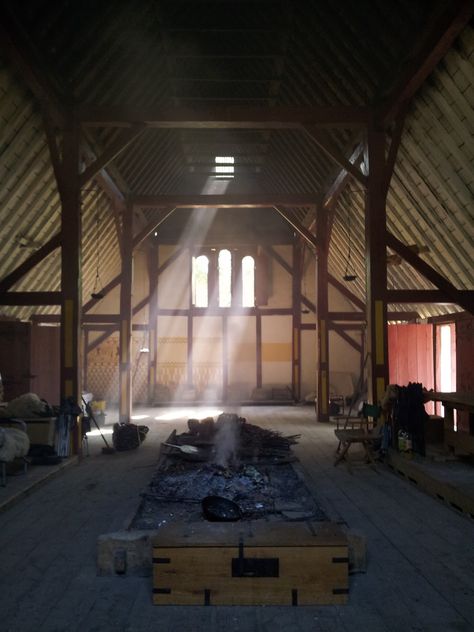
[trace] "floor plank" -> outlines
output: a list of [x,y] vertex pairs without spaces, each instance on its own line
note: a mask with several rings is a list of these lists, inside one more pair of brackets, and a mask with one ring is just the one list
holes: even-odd
[[144,489],[157,462],[160,444],[175,427],[181,432],[191,411],[182,411],[176,420],[171,417],[180,411],[158,408],[139,411],[150,416],[140,422],[151,426],[146,442],[135,452],[101,455],[102,441],[97,437],[90,439],[90,456],[0,513],[0,604],[1,620],[0,629],[13,632],[98,631],[150,632],[154,630],[206,631],[257,630],[398,632],[402,630],[434,632],[467,632],[474,627],[474,521],[425,494],[381,464],[377,468],[333,466],[336,443],[332,424],[316,424],[312,407],[246,407],[239,412],[250,422],[288,434],[302,434],[295,450],[310,488],[332,517],[367,536],[369,559],[367,573],[351,576],[349,602],[346,606],[306,607],[154,607],[151,598],[151,578],[96,577],[95,553],[98,534],[122,529],[138,504],[140,491]]

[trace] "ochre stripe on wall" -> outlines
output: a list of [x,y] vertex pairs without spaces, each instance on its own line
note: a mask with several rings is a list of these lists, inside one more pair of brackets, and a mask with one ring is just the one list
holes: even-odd
[[262,362],[291,362],[292,358],[292,343],[262,343]]

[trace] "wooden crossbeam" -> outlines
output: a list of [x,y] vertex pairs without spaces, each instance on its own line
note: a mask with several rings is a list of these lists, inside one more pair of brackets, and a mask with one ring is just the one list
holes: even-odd
[[132,202],[135,207],[150,208],[191,208],[195,207],[216,208],[270,208],[275,206],[292,207],[301,207],[310,206],[315,204],[315,194],[311,193],[300,193],[298,194],[233,194],[211,195],[159,195],[151,196],[143,195],[133,197]]
[[0,282],[0,293],[4,293],[8,290],[25,275],[47,256],[61,245],[61,234],[58,233],[31,255],[13,271],[3,278]]
[[387,302],[392,304],[401,303],[429,303],[445,305],[456,304],[461,306],[464,304],[467,311],[473,312],[474,300],[474,290],[457,290],[453,296],[448,296],[445,291],[438,289],[419,290],[413,289],[403,290],[397,289],[387,290]]
[[127,127],[139,122],[150,128],[247,129],[299,129],[303,125],[309,125],[325,127],[363,127],[368,124],[370,116],[370,108],[355,106],[308,106],[252,107],[247,106],[196,108],[175,108],[171,109],[153,108],[136,108],[113,106],[93,106],[85,104],[77,107],[75,113],[79,121],[90,127]]
[[367,186],[367,178],[355,164],[349,160],[332,144],[323,131],[306,126],[305,130],[307,134],[318,146],[324,153],[363,186]]
[[53,291],[51,292],[5,292],[0,295],[0,305],[9,306],[32,306],[55,305],[61,305],[62,293]]
[[473,314],[474,308],[474,303],[470,295],[466,296],[461,292],[444,277],[416,254],[413,250],[398,239],[388,231],[386,231],[386,245],[397,253],[440,290],[444,293],[445,300],[459,305]]
[[98,173],[118,156],[126,148],[137,138],[142,134],[145,129],[143,125],[135,125],[121,131],[118,137],[107,146],[100,155],[90,164],[86,168],[79,176],[80,186],[84,186],[91,178],[95,177]]

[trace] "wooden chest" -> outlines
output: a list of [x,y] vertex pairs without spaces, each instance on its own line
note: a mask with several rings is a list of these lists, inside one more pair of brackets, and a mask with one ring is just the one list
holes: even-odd
[[346,603],[348,592],[348,547],[346,538],[334,523],[269,523],[261,521],[244,523],[210,523],[187,525],[160,532],[153,540],[153,602],[158,605],[313,605]]

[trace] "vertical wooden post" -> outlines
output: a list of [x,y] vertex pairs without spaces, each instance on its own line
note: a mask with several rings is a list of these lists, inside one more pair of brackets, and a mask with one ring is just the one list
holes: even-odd
[[129,202],[123,210],[122,253],[122,263],[120,297],[120,320],[119,343],[119,422],[124,423],[130,422],[132,406],[131,361],[132,321],[132,293],[133,271],[133,205]]
[[147,257],[149,285],[148,334],[148,344],[149,348],[148,361],[148,386],[147,395],[148,405],[153,405],[155,389],[157,378],[157,352],[158,348],[157,341],[157,324],[158,302],[158,275],[159,259],[158,246],[154,246],[147,251]]
[[386,294],[387,280],[386,247],[386,201],[388,186],[385,157],[385,132],[370,125],[368,131],[367,153],[369,174],[365,205],[366,275],[367,296],[366,300],[367,318],[367,351],[369,355],[368,367],[369,371],[368,388],[368,400],[373,403],[380,402],[388,383],[388,347]]
[[222,364],[223,368],[222,377],[222,397],[223,401],[227,401],[227,397],[229,380],[229,365],[228,342],[228,319],[227,315],[222,315]]
[[301,397],[301,345],[300,341],[301,329],[301,294],[302,272],[302,260],[303,250],[300,238],[295,235],[293,246],[293,265],[292,288],[293,325],[292,346],[292,384],[293,396],[296,401],[299,401]]
[[262,323],[260,310],[257,307],[256,312],[256,376],[257,388],[262,388]]
[[[75,121],[70,121],[69,127],[64,132],[63,141],[62,182],[58,183],[60,187],[61,201],[61,291],[62,295],[61,310],[61,335],[60,346],[61,350],[60,373],[60,400],[70,399],[79,405],[81,401],[82,388],[80,366],[80,318],[82,305],[81,264],[81,246],[82,230],[79,177],[79,127]],[[78,432],[73,437],[73,452],[79,452],[81,444],[79,427]]]
[[318,247],[316,265],[316,279],[317,283],[316,292],[317,337],[318,353],[317,388],[317,421],[326,423],[329,419],[329,338],[328,315],[328,255],[329,245],[328,216],[327,210],[321,203],[317,210],[317,241]]
[[83,362],[83,371],[82,386],[84,391],[88,391],[88,358],[89,336],[89,332],[86,328],[83,333],[83,342],[82,346]]

